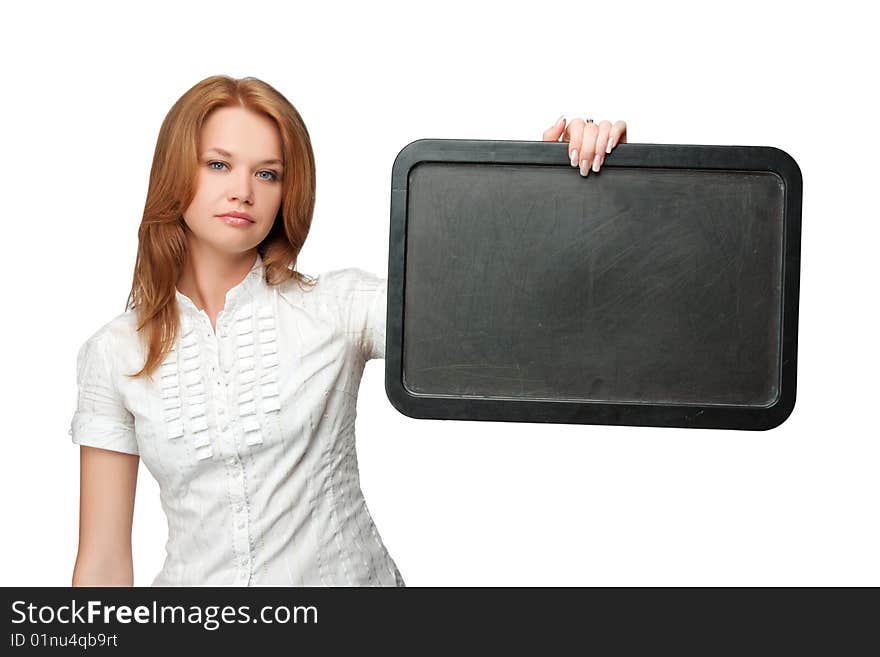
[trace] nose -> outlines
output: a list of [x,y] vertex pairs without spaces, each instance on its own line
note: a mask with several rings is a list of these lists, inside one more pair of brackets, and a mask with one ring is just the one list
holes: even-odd
[[239,201],[253,204],[253,182],[251,177],[246,171],[236,175],[228,177],[229,183],[229,187],[228,194],[230,201]]

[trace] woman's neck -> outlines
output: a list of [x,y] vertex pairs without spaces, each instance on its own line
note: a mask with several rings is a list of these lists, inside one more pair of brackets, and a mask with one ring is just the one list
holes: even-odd
[[257,256],[257,248],[240,254],[232,255],[202,248],[190,243],[183,270],[177,284],[177,289],[192,300],[197,308],[205,310],[213,319],[223,309],[227,292],[242,281],[255,264]]

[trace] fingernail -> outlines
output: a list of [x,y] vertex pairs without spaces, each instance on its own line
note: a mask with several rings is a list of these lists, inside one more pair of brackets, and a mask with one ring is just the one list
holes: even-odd
[[593,165],[593,169],[594,173],[599,171],[601,155],[600,154],[596,154],[594,158]]
[[580,174],[585,177],[588,176],[589,172],[589,167],[588,160],[585,159],[581,161],[580,166]]
[[564,115],[562,115],[553,123],[553,127],[557,127],[564,117]]
[[606,151],[606,154],[610,154],[612,149],[612,144],[611,140],[609,140]]
[[578,158],[578,152],[576,149],[571,152],[571,166],[577,166]]

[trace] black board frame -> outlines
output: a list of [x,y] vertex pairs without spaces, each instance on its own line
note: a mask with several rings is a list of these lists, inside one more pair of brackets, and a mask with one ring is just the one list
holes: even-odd
[[388,267],[388,295],[386,321],[385,389],[388,399],[397,410],[411,418],[428,419],[587,424],[745,430],[769,430],[782,424],[792,413],[796,399],[797,355],[802,195],[802,172],[793,157],[776,147],[621,143],[606,158],[602,168],[635,167],[754,171],[774,171],[784,182],[783,272],[779,395],[770,406],[672,405],[597,401],[494,399],[413,394],[405,385],[403,367],[404,312],[409,173],[422,162],[548,165],[570,167],[566,142],[435,139],[418,139],[404,147],[393,162]]

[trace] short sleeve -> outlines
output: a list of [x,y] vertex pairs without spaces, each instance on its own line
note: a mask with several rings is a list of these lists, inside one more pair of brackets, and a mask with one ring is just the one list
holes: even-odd
[[357,336],[362,355],[365,360],[385,357],[385,351],[387,280],[375,274],[359,269],[354,268],[348,271],[352,276],[351,281],[350,314],[351,332]]
[[367,320],[364,335],[364,347],[366,360],[377,358],[385,358],[387,301],[387,279],[379,278],[375,282],[375,288],[368,299]]
[[134,428],[134,417],[125,407],[115,384],[111,358],[106,352],[106,336],[93,336],[80,348],[77,358],[77,379],[78,393],[77,406],[69,430],[73,443],[132,454],[139,454]]

